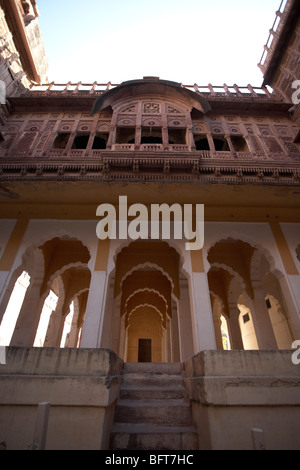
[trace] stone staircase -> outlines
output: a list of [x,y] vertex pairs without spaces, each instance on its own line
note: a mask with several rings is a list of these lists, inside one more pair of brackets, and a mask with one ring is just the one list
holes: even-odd
[[198,450],[198,438],[196,429],[192,426],[192,416],[190,404],[185,398],[185,393],[181,363],[125,363],[124,366],[119,400],[116,407],[115,420],[111,434],[111,450]]

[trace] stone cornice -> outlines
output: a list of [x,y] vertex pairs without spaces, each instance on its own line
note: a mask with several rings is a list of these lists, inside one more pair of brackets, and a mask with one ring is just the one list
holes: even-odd
[[[60,112],[72,110],[73,113],[79,111],[91,113],[96,95],[91,95],[87,93],[79,93],[75,95],[71,92],[66,94],[60,93],[47,93],[29,92],[24,95],[17,97],[8,97],[13,112]],[[272,111],[272,112],[287,113],[291,107],[290,103],[281,102],[275,97],[269,97],[265,95],[257,96],[226,96],[222,94],[218,95],[207,95],[206,99],[212,110],[208,112],[226,112],[226,114],[235,112],[240,113],[258,112],[261,114]]]
[[195,152],[187,155],[178,155],[161,153],[149,156],[149,154],[137,155],[137,152],[130,152],[130,156],[120,152],[104,152],[102,157],[83,160],[79,158],[60,160],[39,157],[38,159],[31,157],[24,159],[11,157],[0,162],[0,181],[15,180],[22,181],[33,180],[56,181],[96,180],[103,181],[136,181],[193,182],[202,181],[214,183],[221,182],[228,184],[243,184],[247,183],[269,185],[300,185],[300,167],[299,162],[282,160],[278,161],[246,159],[242,161],[236,158],[203,158]]

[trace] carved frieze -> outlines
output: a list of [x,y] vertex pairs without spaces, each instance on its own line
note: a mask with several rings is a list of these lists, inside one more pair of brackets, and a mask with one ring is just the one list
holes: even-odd
[[143,105],[143,114],[160,114],[161,112],[161,107],[160,103],[156,103],[151,101],[152,102],[144,102]]
[[118,126],[122,126],[135,127],[136,121],[136,120],[135,116],[129,115],[120,114],[118,115],[117,124]]
[[161,127],[162,125],[162,120],[161,116],[157,116],[153,115],[155,116],[146,116],[148,117],[143,116],[142,121],[142,126],[147,127]]

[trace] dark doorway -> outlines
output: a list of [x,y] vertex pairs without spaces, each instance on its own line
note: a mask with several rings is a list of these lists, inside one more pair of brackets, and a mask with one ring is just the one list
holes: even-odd
[[151,339],[143,339],[139,338],[138,357],[138,362],[151,362],[152,358],[151,343]]

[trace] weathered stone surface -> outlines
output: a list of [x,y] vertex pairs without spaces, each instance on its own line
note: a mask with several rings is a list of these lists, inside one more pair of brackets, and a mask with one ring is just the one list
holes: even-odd
[[120,399],[116,408],[115,421],[112,429],[111,440],[111,448],[116,449],[142,449],[146,450],[179,449],[198,449],[198,437],[193,424],[190,404],[185,398],[182,371],[182,365],[178,363],[133,363],[124,365],[123,378],[120,394]]

